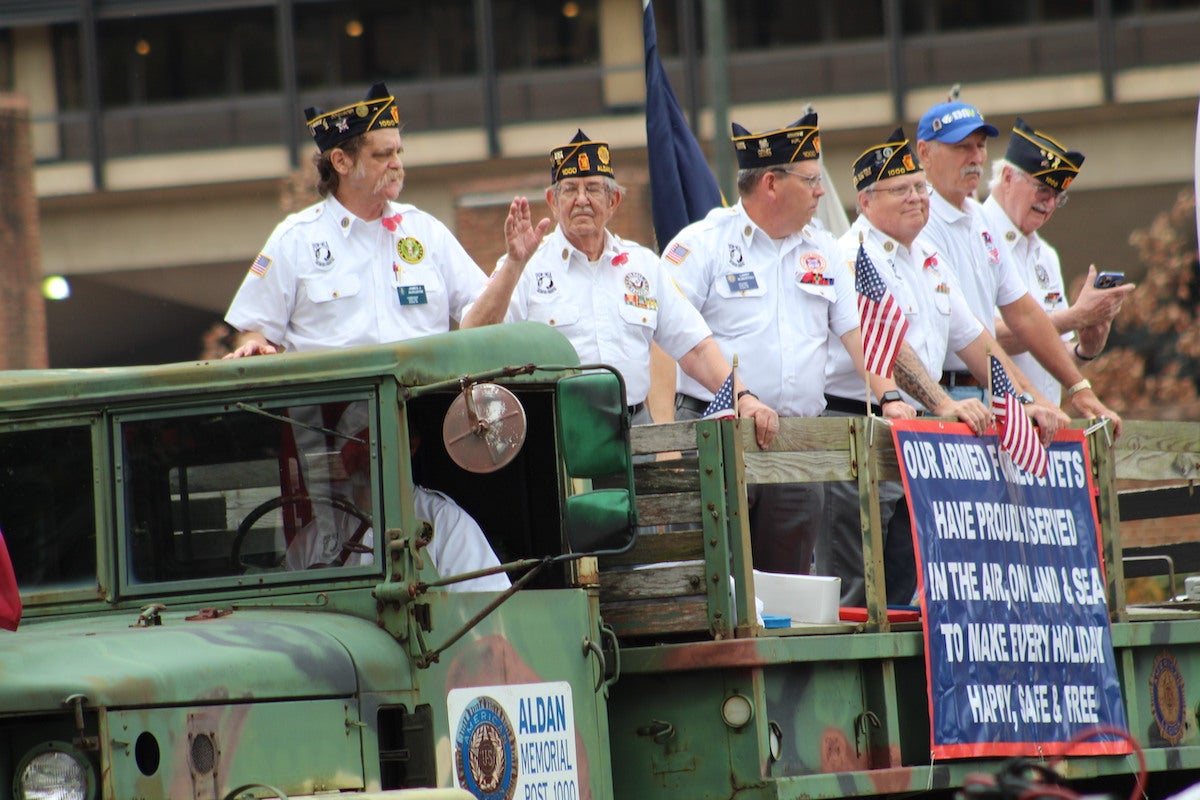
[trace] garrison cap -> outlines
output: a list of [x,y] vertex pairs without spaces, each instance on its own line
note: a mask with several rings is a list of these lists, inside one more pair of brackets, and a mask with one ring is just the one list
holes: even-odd
[[1059,191],[1066,191],[1080,170],[1085,157],[1081,152],[1067,150],[1057,141],[1030,126],[1022,118],[1017,118],[1007,148],[1005,159],[1045,185]]
[[568,144],[555,148],[551,153],[551,180],[553,184],[565,179],[598,176],[616,178],[611,163],[611,153],[607,142],[589,140],[581,129],[577,129],[576,135]]
[[853,177],[855,189],[860,191],[880,180],[921,171],[922,167],[902,129],[898,126],[883,143],[872,146],[862,153],[853,163]]
[[818,159],[820,155],[820,143],[817,113],[809,112],[800,119],[785,128],[765,133],[752,133],[737,123],[732,123],[732,138],[739,169],[752,169],[792,163],[799,161]]
[[329,112],[313,107],[306,108],[304,113],[309,131],[321,152],[331,149],[357,136],[376,129],[399,128],[400,122],[395,100],[383,82],[378,82],[371,87],[364,99]]

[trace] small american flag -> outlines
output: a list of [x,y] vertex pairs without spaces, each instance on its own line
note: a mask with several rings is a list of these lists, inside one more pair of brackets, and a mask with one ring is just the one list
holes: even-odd
[[674,243],[664,254],[664,258],[673,264],[680,265],[690,254],[690,250],[685,246],[680,243]]
[[713,399],[705,409],[702,419],[723,419],[736,418],[736,412],[734,406],[733,388],[734,384],[734,373],[732,372],[716,393]]
[[855,286],[857,293],[863,351],[867,371],[887,378],[891,377],[899,348],[907,332],[908,324],[899,306],[880,277],[864,248],[860,242],[855,265]]
[[259,253],[252,262],[250,269],[251,273],[259,277],[264,277],[267,273],[273,260],[263,253]]
[[1002,364],[995,356],[989,355],[991,378],[991,409],[996,418],[999,432],[1001,449],[1008,453],[1014,464],[1025,471],[1040,477],[1046,476],[1048,468],[1048,454],[1038,437],[1037,432],[1030,418],[1026,415]]

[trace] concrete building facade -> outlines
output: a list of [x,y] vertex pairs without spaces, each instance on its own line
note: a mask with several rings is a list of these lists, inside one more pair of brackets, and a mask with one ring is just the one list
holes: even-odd
[[[581,129],[612,144],[618,177],[631,194],[613,226],[622,234],[651,244],[643,103],[640,0],[441,0],[437,4],[347,0],[5,0],[0,3],[0,91],[23,95],[30,109],[40,234],[37,256],[43,274],[66,276],[73,293],[46,306],[49,363],[53,366],[96,366],[198,358],[206,331],[219,320],[249,264],[286,208],[304,198],[295,177],[311,153],[300,110],[309,104],[329,108],[360,98],[371,81],[385,80],[396,95],[405,128],[406,189],[401,199],[433,212],[451,227],[486,270],[502,250],[503,212],[515,192],[540,199],[548,178],[548,151]],[[917,117],[954,84],[1003,131],[1020,115],[1088,156],[1070,203],[1043,231],[1063,252],[1066,272],[1078,275],[1091,262],[1137,274],[1126,239],[1192,183],[1197,91],[1200,87],[1200,0],[1007,0],[658,0],[655,9],[663,60],[706,151],[728,147],[727,131],[714,132],[708,36],[723,36],[727,46],[727,116],[754,131],[775,128],[796,119],[805,103],[819,111],[826,163],[842,199],[852,202],[849,165],[862,149],[899,121],[913,134]]]

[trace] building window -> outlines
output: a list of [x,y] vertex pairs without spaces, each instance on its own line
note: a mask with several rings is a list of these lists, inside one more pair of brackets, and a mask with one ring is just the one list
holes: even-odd
[[14,87],[13,54],[12,33],[11,29],[2,29],[0,33],[0,91],[12,91]]
[[533,68],[595,65],[600,62],[598,25],[598,0],[493,0],[494,32],[498,68],[502,71],[513,71]]
[[103,20],[98,25],[101,102],[107,107],[214,98],[278,91],[279,80],[274,11],[258,8],[224,12]]
[[372,83],[378,80],[425,80],[469,75],[477,72],[473,0],[442,0],[434,7],[428,4],[371,1],[367,2],[337,2],[297,6],[295,14],[297,69],[301,88],[305,90]]
[[79,27],[73,24],[52,25],[51,31],[54,53],[56,80],[59,108],[68,111],[78,111],[85,108],[85,91],[80,60],[80,44]]
[[[828,1],[797,3],[786,0],[747,0],[728,9],[726,22],[731,32],[730,41],[732,50],[758,50],[818,43],[829,38],[833,32],[834,3]],[[869,2],[873,6],[878,6],[878,2]],[[876,11],[870,16],[879,16]]]

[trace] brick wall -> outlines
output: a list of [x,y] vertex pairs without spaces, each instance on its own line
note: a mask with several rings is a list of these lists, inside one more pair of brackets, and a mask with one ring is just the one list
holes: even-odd
[[0,205],[0,252],[4,252],[3,268],[0,272],[0,336],[4,339],[0,351],[0,369],[46,368],[48,361],[44,300],[42,296],[37,202],[34,185],[29,106],[24,97],[0,94],[0,177],[0,188],[4,193]]
[[1127,547],[1139,547],[1196,542],[1200,541],[1200,515],[1185,516],[1122,522],[1120,527],[1121,531],[1122,544]]

